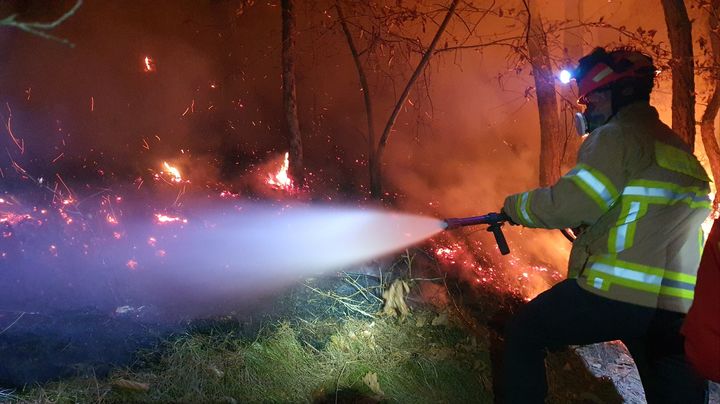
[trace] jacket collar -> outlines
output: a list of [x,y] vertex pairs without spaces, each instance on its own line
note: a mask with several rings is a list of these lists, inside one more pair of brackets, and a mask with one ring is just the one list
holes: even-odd
[[655,120],[659,119],[659,114],[656,109],[647,102],[640,101],[628,105],[619,110],[611,120],[612,121],[618,120],[627,122],[628,121],[642,121]]

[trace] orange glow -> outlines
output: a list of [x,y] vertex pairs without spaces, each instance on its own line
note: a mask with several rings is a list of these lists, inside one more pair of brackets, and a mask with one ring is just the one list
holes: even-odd
[[0,212],[0,223],[6,223],[10,225],[15,225],[26,220],[32,219],[31,215],[25,214],[16,214],[8,212]]
[[143,60],[143,70],[146,72],[153,72],[156,70],[154,61],[151,57],[147,56],[145,56]]
[[114,225],[118,224],[118,223],[117,219],[113,216],[109,214],[106,217],[106,221],[110,224]]
[[287,151],[284,156],[284,160],[282,165],[277,173],[273,174],[269,174],[266,182],[273,187],[283,190],[292,190],[293,186],[293,183],[291,179],[288,175],[289,163],[289,154]]
[[156,219],[159,224],[171,223],[176,222],[187,223],[188,221],[187,219],[175,216],[170,216],[163,214],[155,214]]
[[182,182],[183,180],[179,170],[177,168],[170,165],[166,162],[162,162],[165,169],[169,174],[173,176],[172,181],[178,183]]

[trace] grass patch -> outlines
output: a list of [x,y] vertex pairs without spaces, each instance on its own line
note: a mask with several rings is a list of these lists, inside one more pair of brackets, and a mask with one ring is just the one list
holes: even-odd
[[[245,340],[224,327],[221,332],[184,335],[165,345],[161,357],[142,369],[128,369],[115,371],[108,380],[81,379],[39,387],[20,394],[19,399],[31,401],[74,402],[335,402],[335,396],[342,397],[350,392],[355,396],[394,402],[491,402],[487,348],[459,328],[444,325],[432,326],[429,321],[435,314],[431,312],[419,312],[403,322],[387,318],[372,320],[348,318],[343,321],[301,322],[292,325],[284,322],[262,331],[254,341]],[[143,385],[118,387],[119,380],[145,383],[148,390]]]
[[[493,401],[490,350],[491,331],[485,326],[492,316],[507,306],[509,297],[492,290],[466,295],[459,289],[444,313],[416,308],[402,321],[397,318],[380,315],[379,286],[357,277],[332,282],[322,279],[310,280],[275,302],[276,315],[254,323],[250,328],[232,317],[198,321],[189,327],[186,333],[166,341],[156,349],[140,355],[134,366],[113,371],[108,378],[86,377],[38,386],[18,392],[0,392],[0,401],[71,403],[168,402],[282,403],[295,402],[333,403],[338,402],[460,403],[471,402],[489,403]],[[548,356],[549,403],[613,403],[622,401],[611,383],[593,377],[576,354],[569,350]]]

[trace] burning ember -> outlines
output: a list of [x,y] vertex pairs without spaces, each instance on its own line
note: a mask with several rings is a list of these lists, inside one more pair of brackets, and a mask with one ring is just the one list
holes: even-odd
[[156,70],[155,64],[154,60],[150,57],[149,56],[145,56],[143,60],[143,68],[144,72],[155,72]]
[[514,250],[514,255],[502,258],[494,245],[490,250],[482,241],[468,239],[464,242],[459,242],[452,239],[446,239],[447,235],[434,241],[433,252],[440,265],[446,270],[457,273],[460,277],[475,284],[487,285],[502,292],[510,292],[520,296],[527,301],[533,298],[553,284],[563,279],[564,275],[546,264],[534,263],[532,257],[522,257],[527,254],[521,249]]
[[155,214],[155,216],[157,223],[161,224],[178,222],[183,223],[188,223],[188,220],[186,218],[182,218],[178,216],[170,216],[163,214]]
[[183,182],[183,179],[180,172],[176,167],[172,166],[166,162],[163,162],[163,166],[165,171],[161,171],[161,173],[164,172],[168,173],[172,178],[171,179],[172,182],[179,183]]
[[26,220],[30,220],[33,218],[27,214],[16,214],[9,212],[0,212],[0,223],[6,223],[10,225],[16,225]]
[[277,173],[273,174],[269,174],[266,182],[274,188],[287,191],[291,191],[293,188],[293,183],[288,175],[289,163],[289,154],[287,151],[284,156],[284,160],[282,165]]

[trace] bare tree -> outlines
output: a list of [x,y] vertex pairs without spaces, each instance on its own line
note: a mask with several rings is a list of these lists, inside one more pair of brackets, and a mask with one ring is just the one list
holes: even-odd
[[392,111],[385,124],[377,145],[375,145],[375,138],[372,105],[366,74],[360,56],[350,31],[340,3],[336,2],[336,8],[341,25],[349,46],[360,80],[360,84],[364,94],[364,101],[366,110],[368,126],[370,185],[371,197],[378,199],[382,196],[382,174],[383,156],[387,143],[400,111],[407,101],[410,92],[418,79],[423,73],[431,58],[435,55],[438,42],[443,35],[459,3],[459,0],[452,1],[429,46],[422,51],[422,56],[395,103]]
[[381,173],[382,161],[382,157],[390,135],[399,113],[402,107],[406,102],[411,89],[423,71],[434,54],[438,43],[444,32],[457,7],[459,0],[453,0],[442,22],[438,28],[429,46],[426,50],[412,75],[408,81],[402,93],[398,99],[381,135],[379,141],[375,154],[375,163],[371,170],[374,181],[371,184],[371,194],[377,198],[381,196],[382,192],[382,177]]
[[670,65],[672,70],[672,127],[690,147],[694,147],[695,135],[695,120],[694,111],[695,101],[694,64],[692,34],[692,26],[683,0],[662,0],[671,48],[672,58]]
[[[570,85],[562,86],[559,92],[560,100],[561,133],[564,143],[562,150],[562,167],[573,167],[576,163],[577,153],[582,142],[582,138],[577,134],[574,123],[574,115],[578,110],[578,105],[576,101],[576,97]],[[567,68],[575,65],[581,56],[583,56],[583,27],[576,24],[574,24],[563,32],[563,51],[562,68]],[[565,17],[566,21],[576,22],[583,20],[583,4],[581,0],[565,0]]]
[[295,35],[296,27],[294,5],[294,0],[281,0],[282,14],[282,64],[283,98],[284,123],[289,145],[289,158],[290,164],[289,175],[297,185],[302,185],[304,179],[302,139],[299,124],[296,91],[295,60]]
[[534,0],[523,0],[527,13],[526,43],[536,89],[537,102],[539,110],[541,143],[539,173],[540,186],[547,186],[556,182],[560,177],[560,171],[562,160],[562,152],[563,142],[561,138],[558,111],[558,105],[555,92],[554,74],[549,54],[546,34],[539,11]]
[[[707,105],[703,113],[701,120],[701,136],[715,181],[720,181],[720,147],[715,132],[715,120],[720,109],[720,25],[718,22],[718,13],[720,13],[720,0],[711,0],[708,2],[701,2],[701,6],[708,12],[708,36],[710,46],[709,53],[708,69],[709,75],[708,79],[712,84],[712,88],[711,93],[708,98]],[[720,206],[720,192],[716,192],[713,204],[713,209],[716,215]]]
[[[370,184],[371,191],[377,187],[373,186],[382,180],[379,178],[375,178],[376,172],[373,168],[376,166],[374,116],[373,115],[373,106],[367,76],[361,60],[360,55],[350,30],[341,5],[337,0],[335,4],[341,26],[351,52],[352,56],[357,72],[363,94],[363,98],[366,114],[368,141],[368,161]],[[377,193],[382,192],[378,188]]]

